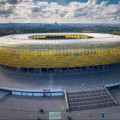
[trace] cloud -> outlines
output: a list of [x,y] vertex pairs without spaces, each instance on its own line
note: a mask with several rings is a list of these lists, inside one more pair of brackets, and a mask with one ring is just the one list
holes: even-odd
[[12,7],[7,8],[9,9],[4,9],[0,11],[0,15],[3,17],[9,17],[9,15],[13,13],[13,11]]
[[9,3],[10,4],[19,4],[17,3],[22,2],[22,0],[0,0],[0,3],[1,5]]
[[[120,1],[116,6],[115,4],[111,5],[107,5],[107,2],[109,1],[104,1],[99,4],[97,4],[98,2],[98,0],[87,0],[89,1],[85,3],[77,2],[72,2],[67,5],[63,5],[59,4],[56,2],[46,2],[40,1],[35,3],[33,0],[0,0],[0,14],[1,14],[0,18],[0,22],[4,22],[1,20],[5,20],[6,17],[7,18],[14,22],[38,22],[45,23],[54,22],[56,21],[62,23],[70,23],[68,22],[77,23],[75,22],[80,23],[120,23]],[[8,22],[7,19],[6,20],[6,22]]]
[[7,0],[8,3],[13,4],[19,4],[17,3],[22,2],[22,0]]

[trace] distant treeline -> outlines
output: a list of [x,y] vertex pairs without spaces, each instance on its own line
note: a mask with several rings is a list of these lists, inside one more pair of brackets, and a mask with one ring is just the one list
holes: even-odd
[[[113,34],[120,35],[120,25],[106,25],[102,24],[104,25],[88,24],[56,24],[58,25],[52,24],[7,24],[9,25],[5,24],[6,25],[2,24],[2,26],[0,23],[0,36],[11,34],[22,33],[22,34],[29,33],[48,33],[65,32],[73,32],[90,33],[88,32],[93,33],[108,33]],[[10,32],[10,30],[14,31],[15,32]],[[2,30],[2,29],[6,29],[3,31]],[[17,31],[16,33],[16,29],[18,29]],[[8,32],[4,32],[5,30]]]
[[53,32],[51,33],[58,32],[78,32],[81,33],[79,32],[84,33],[90,33],[88,32],[93,33],[107,33],[120,35],[120,27],[104,27],[100,28],[96,27],[86,27],[88,28],[84,27],[72,27],[66,26],[68,27],[63,27],[59,26],[61,27],[54,27],[48,28],[50,27],[36,28],[31,28],[27,29],[23,28],[21,29],[22,33],[45,33],[49,32],[47,33]]

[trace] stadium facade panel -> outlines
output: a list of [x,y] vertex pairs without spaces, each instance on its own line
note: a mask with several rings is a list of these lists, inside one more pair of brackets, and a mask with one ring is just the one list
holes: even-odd
[[120,63],[120,36],[112,35],[108,34],[90,33],[44,33],[46,34],[40,33],[36,33],[34,34],[26,34],[12,35],[1,37],[0,38],[0,65],[5,66],[19,68],[67,68],[96,66],[113,64]]

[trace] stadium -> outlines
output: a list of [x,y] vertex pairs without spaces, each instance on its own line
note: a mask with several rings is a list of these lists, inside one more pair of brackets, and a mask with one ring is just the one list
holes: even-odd
[[[108,34],[92,33],[33,33],[31,34],[19,34],[11,35],[0,37],[0,95],[3,95],[0,99],[4,99],[8,94],[13,96],[11,104],[16,110],[22,109],[20,104],[25,105],[30,104],[29,100],[25,98],[23,103],[16,97],[14,99],[14,96],[36,97],[64,96],[65,102],[62,97],[62,103],[59,101],[55,108],[59,111],[78,111],[101,108],[110,107],[115,106],[117,110],[118,103],[116,98],[114,99],[108,89],[115,87],[119,88],[120,84],[120,49],[120,36]],[[23,116],[28,119],[30,117],[25,117],[32,111],[28,111],[33,107],[33,111],[38,110],[37,105],[41,105],[49,98],[44,99],[45,101],[41,103],[38,102],[42,99],[40,97],[36,103],[36,108],[34,108],[34,104],[29,106],[23,114],[19,112],[19,119]],[[45,106],[43,104],[43,108],[47,110],[49,109],[53,109],[50,102],[50,108],[44,108]],[[13,101],[17,102],[18,106],[14,106]],[[38,114],[34,114],[32,118],[35,118]],[[49,113],[49,119],[51,115],[53,113]],[[61,120],[65,118],[61,116]],[[57,107],[58,105],[64,108]],[[69,115],[67,112],[64,114]],[[32,102],[35,102],[34,98]],[[4,104],[0,104],[4,107]],[[63,106],[64,101],[65,105]],[[77,114],[75,113],[73,116]],[[53,120],[53,118],[50,119]]]
[[0,60],[0,64],[4,66],[12,67],[17,68],[26,68],[30,69],[35,68],[40,68],[42,72],[43,71],[55,71],[60,69],[64,70],[68,70],[72,69],[77,70],[81,68],[90,67],[90,68],[96,66],[102,67],[102,65],[106,65],[119,64],[120,60],[119,58],[120,56],[120,38],[119,36],[103,34],[98,34],[86,33],[88,34],[82,33],[80,34],[76,33],[66,34],[68,33],[63,33],[61,34],[33,34],[17,35],[1,37],[0,42],[0,55],[1,53]]

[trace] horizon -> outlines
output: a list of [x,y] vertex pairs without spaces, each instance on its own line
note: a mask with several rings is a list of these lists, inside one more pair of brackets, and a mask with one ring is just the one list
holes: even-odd
[[[119,25],[120,23],[57,23],[58,25],[63,24],[80,24],[87,25],[85,24],[91,25],[89,24],[94,25]],[[8,22],[4,23],[0,23],[1,24],[55,24],[55,22],[53,23],[16,23],[18,22],[14,23],[13,22],[7,23]]]

